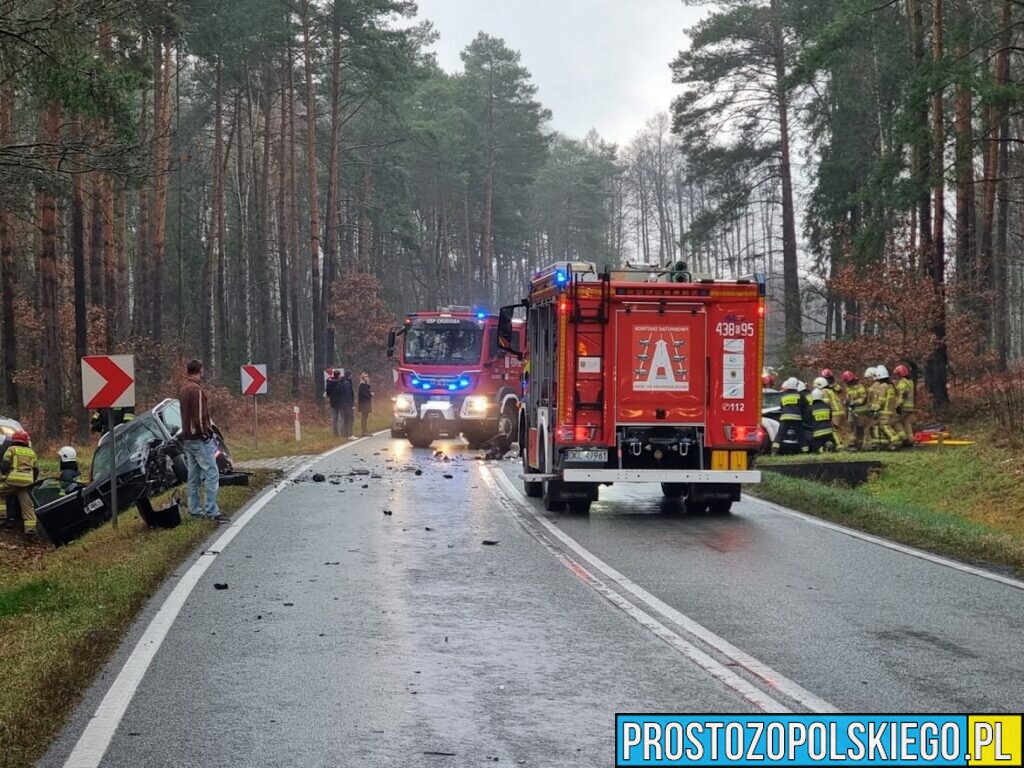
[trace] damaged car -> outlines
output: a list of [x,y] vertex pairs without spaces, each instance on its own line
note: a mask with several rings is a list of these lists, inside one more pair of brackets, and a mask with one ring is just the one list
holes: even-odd
[[[153,500],[187,481],[187,469],[183,448],[178,438],[182,428],[181,409],[178,399],[165,399],[155,407],[116,427],[113,433],[102,437],[94,454],[88,483],[39,507],[36,512],[38,529],[55,545],[64,544],[111,519],[110,476],[112,470],[116,478],[118,513],[135,506],[146,524],[153,528],[173,527],[181,521],[178,502],[174,501],[164,508],[155,509]],[[222,486],[248,484],[248,475],[234,471],[227,446],[220,431],[215,428],[216,456]],[[112,457],[112,441],[116,450]]]

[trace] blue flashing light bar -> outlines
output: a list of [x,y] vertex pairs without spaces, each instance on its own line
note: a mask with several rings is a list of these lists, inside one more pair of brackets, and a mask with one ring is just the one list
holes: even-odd
[[569,275],[566,271],[562,270],[556,270],[554,274],[554,280],[557,286],[564,286],[569,280]]

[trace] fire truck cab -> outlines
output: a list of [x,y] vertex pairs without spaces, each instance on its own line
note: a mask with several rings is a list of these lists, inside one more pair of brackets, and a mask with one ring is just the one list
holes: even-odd
[[[523,363],[519,357],[497,346],[497,316],[465,307],[446,307],[434,312],[420,312],[407,315],[401,328],[390,332],[388,340],[388,357],[396,361],[393,376],[398,393],[394,399],[392,437],[406,437],[414,447],[429,447],[436,438],[463,435],[472,447],[477,447],[501,433],[511,442],[517,440],[518,413]],[[524,325],[510,326],[512,337],[522,341]]]
[[[529,497],[542,497],[547,510],[588,511],[602,484],[659,482],[665,497],[683,498],[688,510],[727,513],[740,495],[741,484],[760,482],[760,473],[751,468],[761,442],[761,376],[764,337],[765,289],[763,277],[728,281],[692,278],[680,262],[672,267],[599,272],[591,263],[558,262],[536,274],[522,303],[501,308],[497,344],[528,360],[526,392],[520,414],[524,488]],[[515,319],[525,319],[527,344],[519,346]]]

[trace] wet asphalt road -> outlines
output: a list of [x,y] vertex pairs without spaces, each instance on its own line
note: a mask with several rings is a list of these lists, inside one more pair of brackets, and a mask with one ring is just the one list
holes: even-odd
[[[1024,591],[827,530],[753,500],[738,504],[732,517],[689,517],[661,499],[658,487],[606,488],[589,517],[547,514],[495,476],[502,472],[519,488],[515,463],[488,464],[487,471],[463,447],[438,443],[452,461],[379,437],[323,460],[314,468],[328,479],[316,484],[308,472],[271,500],[215,559],[189,598],[139,685],[101,763],[105,766],[477,766],[482,765],[611,766],[614,712],[753,711],[752,701],[686,655],[690,646],[792,710],[805,708],[634,596],[579,557],[580,549],[803,689],[844,711],[1021,711],[1024,700]],[[41,765],[61,766],[144,628],[176,580],[171,579],[97,683]],[[533,515],[563,534],[551,535]]]

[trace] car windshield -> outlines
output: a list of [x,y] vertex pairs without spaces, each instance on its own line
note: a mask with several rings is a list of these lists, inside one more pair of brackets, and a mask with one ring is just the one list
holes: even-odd
[[483,330],[476,323],[452,318],[429,318],[414,322],[404,333],[404,363],[415,364],[478,363],[481,357],[483,342]]
[[[162,441],[166,438],[159,429],[152,418],[142,418],[130,422],[125,428],[117,430],[116,437],[116,465],[140,451],[151,441],[155,439]],[[91,471],[91,477],[93,481],[108,476],[110,464],[110,439],[109,434],[101,446],[96,450],[93,460]]]
[[763,390],[762,397],[762,411],[775,410],[781,408],[781,392],[773,390]]

